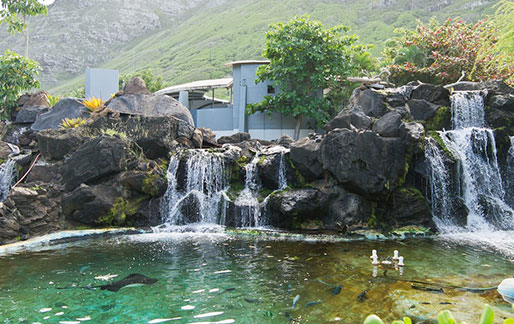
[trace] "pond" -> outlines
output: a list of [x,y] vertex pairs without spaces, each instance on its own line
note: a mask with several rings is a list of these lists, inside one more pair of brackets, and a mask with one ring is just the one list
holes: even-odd
[[[270,323],[361,323],[368,314],[375,313],[388,321],[407,315],[419,319],[434,319],[439,311],[449,308],[460,321],[477,322],[484,302],[491,304],[500,318],[508,315],[510,308],[494,290],[479,293],[445,287],[449,285],[478,288],[497,286],[502,280],[513,275],[514,267],[508,256],[454,240],[432,238],[395,241],[363,241],[335,242],[289,240],[224,234],[186,233],[161,234],[124,235],[107,238],[93,238],[32,251],[0,256],[0,323]],[[406,260],[403,275],[394,270],[379,270],[375,278],[369,257],[372,249],[378,250],[379,256],[389,256],[397,249]],[[115,282],[134,273],[157,279],[156,283],[133,287],[126,287],[115,292],[94,287]],[[433,285],[409,282],[414,281],[433,282]]]

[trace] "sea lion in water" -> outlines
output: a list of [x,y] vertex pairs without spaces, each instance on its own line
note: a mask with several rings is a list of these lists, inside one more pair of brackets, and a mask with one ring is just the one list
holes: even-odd
[[145,285],[151,285],[158,281],[157,279],[147,277],[141,274],[131,274],[126,277],[118,281],[106,285],[98,286],[101,290],[106,290],[116,292],[125,287]]

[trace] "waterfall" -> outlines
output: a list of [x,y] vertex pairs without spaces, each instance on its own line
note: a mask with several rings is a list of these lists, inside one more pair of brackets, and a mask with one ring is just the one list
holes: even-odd
[[[452,96],[452,120],[453,130],[437,132],[443,143],[457,161],[457,183],[452,183],[451,172],[443,162],[445,153],[435,145],[433,141],[428,140],[425,153],[428,164],[428,177],[431,194],[431,202],[436,223],[442,232],[508,230],[514,228],[514,210],[505,203],[505,193],[497,158],[496,144],[493,131],[485,127],[485,106],[483,97],[480,92],[455,92]],[[468,209],[467,221],[464,228],[459,228],[452,220],[452,214],[455,210],[455,201],[452,196],[460,198]]]
[[257,197],[260,186],[258,182],[257,169],[257,164],[260,160],[260,155],[256,154],[251,161],[245,167],[245,186],[243,190],[235,201],[236,210],[239,216],[242,227],[250,227],[261,226],[260,218],[261,214],[260,209],[260,205]]
[[225,192],[228,188],[228,184],[223,155],[218,153],[212,153],[199,150],[191,150],[183,153],[176,154],[170,158],[167,174],[168,184],[168,188],[163,200],[162,209],[162,215],[164,215],[164,224],[160,229],[176,225],[183,225],[195,223],[222,224],[224,221],[226,208],[223,208],[226,198]]
[[0,165],[0,201],[5,200],[13,184],[14,179],[16,174],[16,163],[13,159],[8,159],[7,161]]
[[282,190],[286,189],[288,185],[287,180],[285,164],[285,152],[283,151],[281,152],[280,153],[280,159],[278,177],[278,190]]

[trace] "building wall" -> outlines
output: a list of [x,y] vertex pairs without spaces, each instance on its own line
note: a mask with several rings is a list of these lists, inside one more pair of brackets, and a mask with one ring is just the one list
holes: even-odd
[[[255,84],[257,77],[256,72],[260,64],[244,64],[233,66],[233,105],[227,108],[203,109],[196,110],[195,120],[197,123],[197,127],[204,127],[212,129],[216,133],[218,137],[232,134],[244,131],[249,133],[254,138],[268,140],[276,139],[284,135],[294,136],[296,124],[296,119],[291,116],[284,116],[279,113],[274,113],[270,116],[265,113],[256,113],[249,116],[246,113],[246,105],[262,102],[265,96],[274,94],[269,92],[269,86],[273,87],[272,82],[268,81]],[[308,128],[308,121],[302,124],[301,136],[303,137],[314,130]],[[275,95],[280,89],[274,89]]]
[[119,73],[117,70],[93,69],[87,68],[86,71],[85,94],[86,98],[93,98],[91,97],[100,98],[106,100],[111,98],[113,94],[117,93],[119,90]]

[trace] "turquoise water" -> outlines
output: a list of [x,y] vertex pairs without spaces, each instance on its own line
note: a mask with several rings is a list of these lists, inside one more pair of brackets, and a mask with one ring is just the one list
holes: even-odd
[[[490,303],[498,314],[507,314],[510,308],[494,291],[480,294],[445,288],[444,293],[415,290],[406,280],[432,281],[436,284],[446,284],[479,287],[496,286],[503,279],[514,275],[514,264],[504,256],[472,246],[430,239],[414,239],[401,241],[328,243],[318,242],[267,240],[257,238],[228,236],[223,234],[151,234],[90,239],[68,244],[62,244],[45,250],[0,256],[0,323],[150,323],[227,323],[361,323],[368,313],[376,313],[389,321],[407,314],[416,318],[435,318],[438,310],[451,309],[460,320],[476,321],[483,303]],[[112,281],[121,279],[132,273],[139,273],[158,280],[155,284],[136,287],[128,287],[116,292],[81,287],[102,285],[109,282],[95,279],[99,276],[116,275]],[[378,271],[377,277],[373,277],[369,257],[371,249],[377,249],[379,256],[391,255],[396,248],[405,258],[406,265],[403,276],[394,270]],[[292,305],[296,296],[300,297],[293,310]]]

